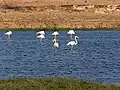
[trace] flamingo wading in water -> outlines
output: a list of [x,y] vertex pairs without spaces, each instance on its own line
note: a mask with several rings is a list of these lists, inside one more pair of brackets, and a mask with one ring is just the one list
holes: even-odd
[[75,40],[73,41],[68,42],[67,46],[71,45],[69,46],[71,46],[71,51],[73,48],[73,46],[78,44],[77,38],[79,37],[77,36],[75,36]]
[[38,35],[37,38],[41,40],[40,41],[41,43],[43,38],[44,40],[45,36],[42,34],[40,35]]
[[45,31],[40,31],[35,34],[37,35],[41,35],[39,34],[44,35],[45,35]]
[[60,47],[59,46],[59,44],[55,38],[53,41],[54,44],[52,45],[56,48]]
[[69,29],[68,34],[71,41],[73,39],[72,35],[76,34],[75,33],[75,31],[74,30],[70,30]]
[[41,42],[43,41],[41,40],[45,38],[45,32],[44,31],[40,31],[36,33],[37,37],[40,41]]
[[4,34],[6,35],[8,39],[10,39],[12,34],[12,31],[9,31]]
[[53,38],[56,39],[56,36],[60,34],[56,31],[51,34],[55,37]]

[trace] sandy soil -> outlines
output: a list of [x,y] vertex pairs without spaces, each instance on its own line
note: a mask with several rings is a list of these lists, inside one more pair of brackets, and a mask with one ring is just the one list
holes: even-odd
[[[120,28],[120,13],[112,13],[98,14],[94,13],[95,9],[95,8],[90,9],[86,11],[77,11],[72,9],[73,7],[73,5],[94,4],[96,5],[101,4],[120,4],[120,2],[119,0],[115,0],[114,2],[111,0],[98,0],[100,1],[94,0],[88,0],[85,4],[85,0],[28,0],[30,1],[25,0],[21,1],[17,0],[12,0],[8,2],[8,0],[6,0],[6,4],[5,2],[4,4],[5,0],[0,0],[0,4],[3,6],[0,9],[0,28],[47,28],[45,27],[50,28],[56,27],[61,28],[87,28],[91,29],[102,28]],[[3,5],[7,5],[7,7],[5,6]],[[69,6],[66,6],[67,5]]]

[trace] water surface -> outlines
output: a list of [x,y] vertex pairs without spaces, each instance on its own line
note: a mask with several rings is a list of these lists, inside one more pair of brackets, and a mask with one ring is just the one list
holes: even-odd
[[46,32],[45,39],[41,44],[37,38],[36,40],[36,32],[34,31],[24,31],[26,32],[21,31],[17,32],[18,31],[14,31],[11,40],[7,40],[6,36],[3,34],[6,32],[0,32],[0,79],[7,79],[13,77],[25,77],[30,78],[49,77],[62,76],[67,77],[71,77],[83,79],[98,80],[99,82],[106,83],[120,83],[120,31],[76,31],[76,35],[79,36],[78,43],[73,49],[71,52],[70,48],[66,45],[68,42],[68,38],[67,31],[63,31],[59,32],[60,34],[58,37],[60,45],[61,46],[57,49],[53,48],[52,37],[51,35],[52,31]]

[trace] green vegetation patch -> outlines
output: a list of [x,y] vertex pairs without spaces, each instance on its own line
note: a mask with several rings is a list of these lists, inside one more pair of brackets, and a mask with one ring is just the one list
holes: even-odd
[[120,86],[118,85],[103,85],[93,81],[78,80],[70,78],[42,78],[38,79],[17,79],[1,80],[0,83],[0,90],[120,90]]

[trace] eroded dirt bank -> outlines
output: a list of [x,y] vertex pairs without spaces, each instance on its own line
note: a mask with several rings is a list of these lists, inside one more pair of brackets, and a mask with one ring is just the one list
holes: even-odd
[[81,2],[80,4],[68,4],[61,2],[63,4],[52,4],[54,3],[46,4],[44,3],[40,4],[36,1],[34,2],[17,5],[6,5],[8,6],[3,5],[1,6],[0,11],[0,28],[51,28],[55,27],[60,28],[86,28],[90,29],[103,28],[120,28],[120,5],[118,4],[94,4]]

